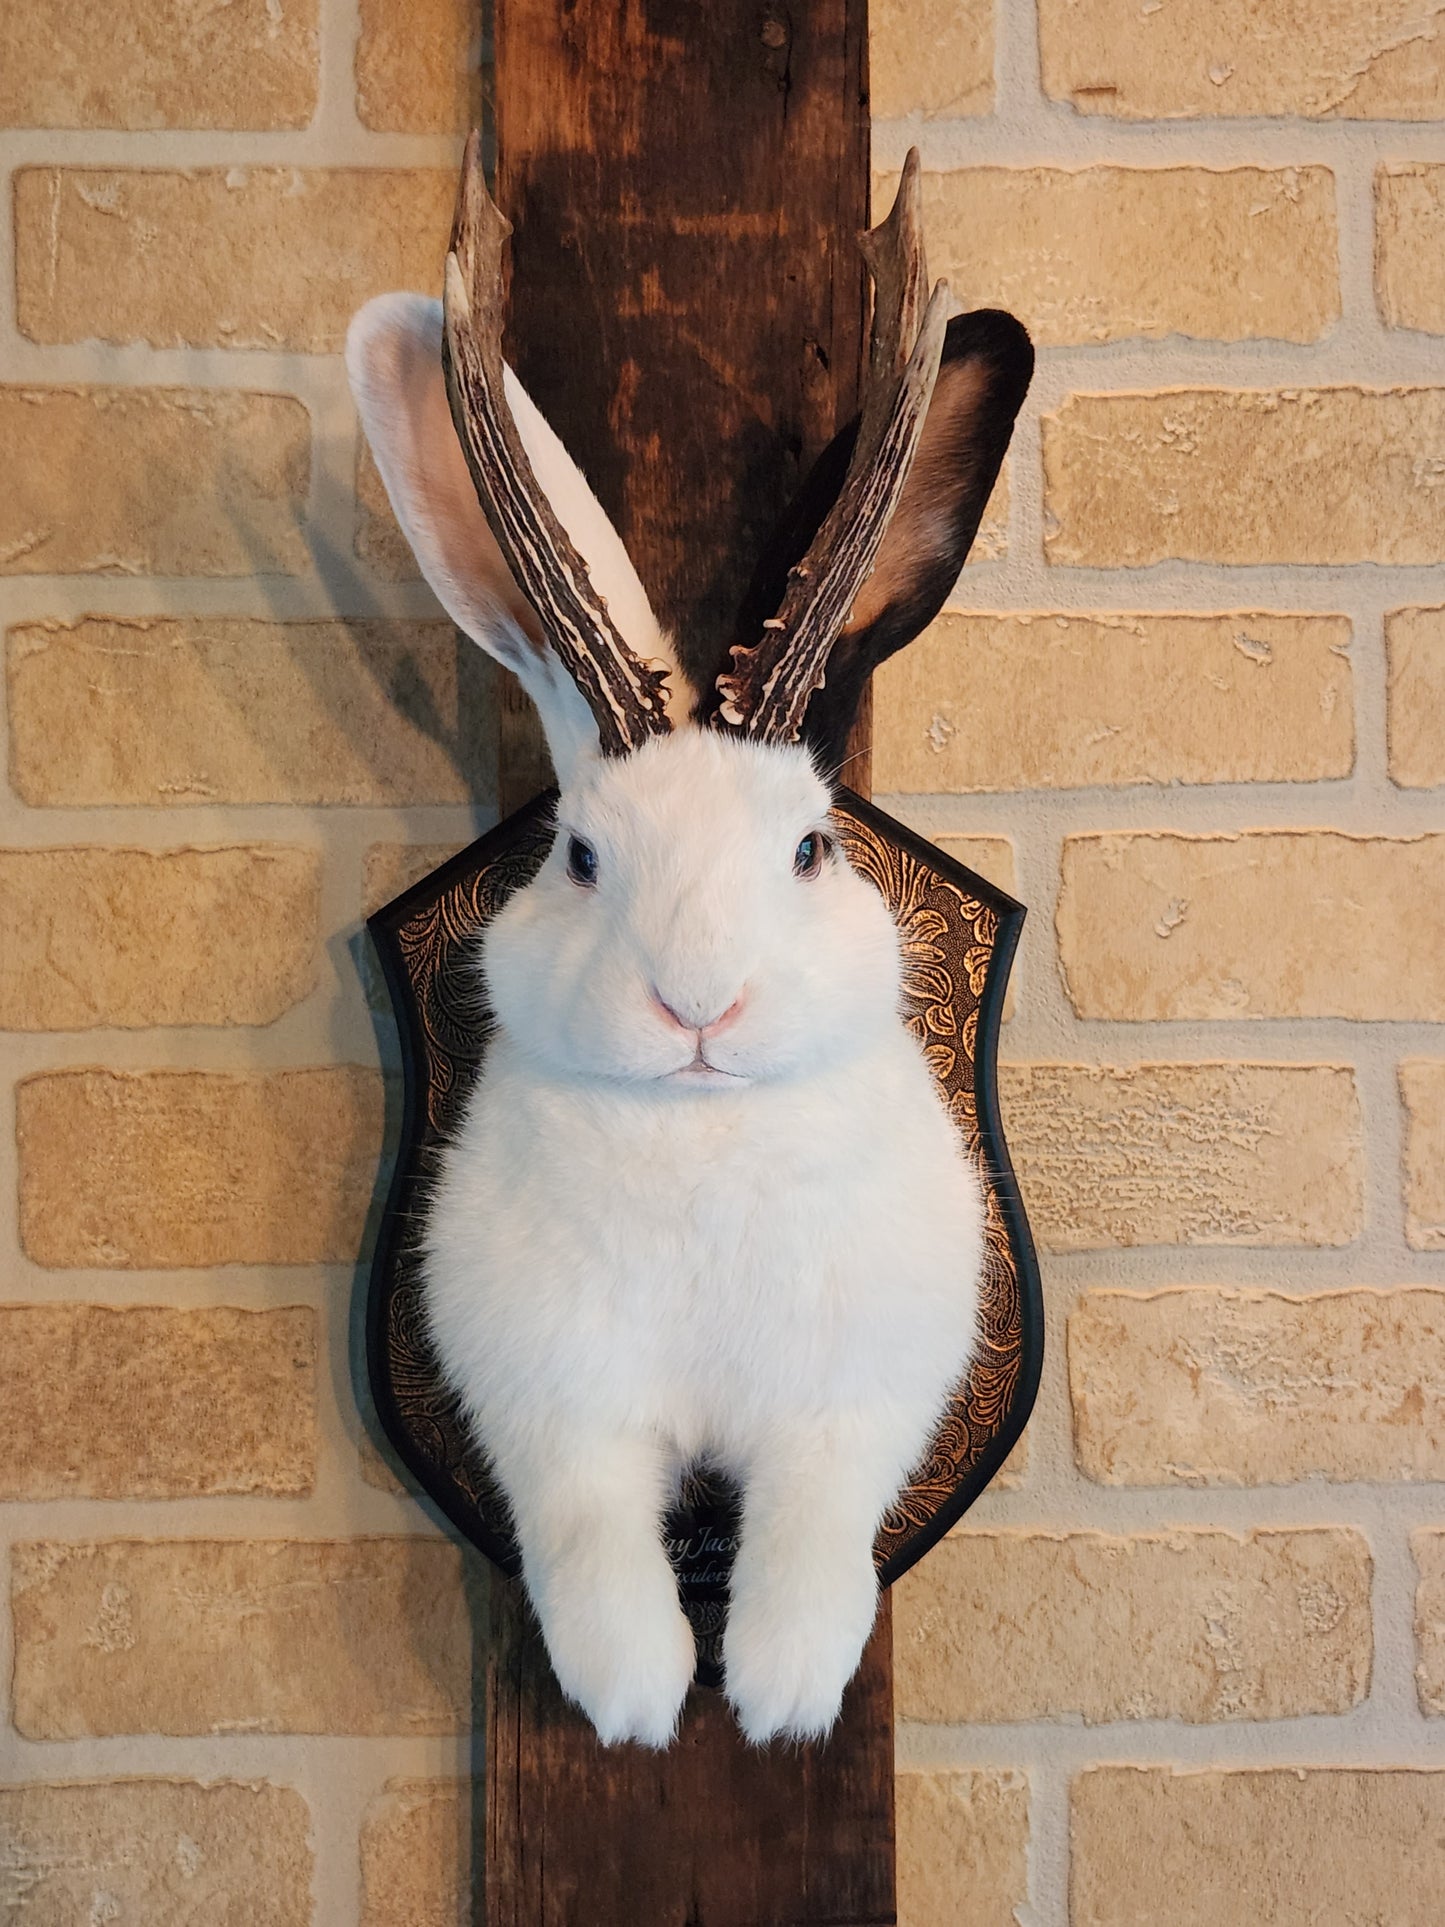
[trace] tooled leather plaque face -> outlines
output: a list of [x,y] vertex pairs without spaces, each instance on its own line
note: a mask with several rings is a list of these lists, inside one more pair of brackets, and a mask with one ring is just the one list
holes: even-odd
[[[988,1216],[982,1342],[916,1473],[884,1521],[874,1550],[881,1582],[890,1584],[927,1551],[987,1485],[1023,1428],[1037,1390],[1043,1343],[1042,1305],[1032,1243],[998,1124],[994,1052],[1006,983],[1024,912],[1021,906],[881,812],[844,790],[833,815],[848,861],[879,888],[898,922],[904,949],[905,1021],[923,1046],[940,1091],[985,1185]],[[371,1278],[367,1325],[369,1370],[378,1416],[402,1463],[464,1535],[508,1573],[520,1565],[505,1504],[459,1417],[426,1339],[415,1233],[436,1151],[452,1131],[485,1053],[489,1027],[478,987],[471,942],[511,893],[534,875],[552,843],[551,795],[538,798],[375,915],[369,923],[384,965],[401,1033],[405,1083],[403,1135]],[[689,1481],[666,1528],[681,1595],[699,1641],[700,1677],[715,1682],[736,1521],[734,1500],[724,1485],[701,1477]]]

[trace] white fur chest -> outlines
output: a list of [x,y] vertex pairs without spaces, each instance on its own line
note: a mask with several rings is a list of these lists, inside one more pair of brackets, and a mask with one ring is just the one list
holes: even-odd
[[540,1082],[504,1037],[496,1040],[460,1133],[447,1155],[429,1223],[428,1310],[445,1365],[484,1437],[565,1414],[566,1424],[643,1426],[666,1437],[684,1459],[706,1449],[728,1459],[745,1455],[759,1428],[822,1409],[904,1404],[934,1411],[971,1351],[981,1244],[980,1193],[912,1041],[899,1029],[895,1045],[822,1079],[729,1091],[588,1087]]

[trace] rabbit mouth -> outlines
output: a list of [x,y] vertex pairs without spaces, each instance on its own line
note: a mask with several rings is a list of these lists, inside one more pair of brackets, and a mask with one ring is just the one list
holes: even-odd
[[717,1081],[747,1081],[737,1073],[726,1070],[706,1059],[699,1044],[696,1054],[689,1063],[665,1075],[664,1081],[710,1082]]

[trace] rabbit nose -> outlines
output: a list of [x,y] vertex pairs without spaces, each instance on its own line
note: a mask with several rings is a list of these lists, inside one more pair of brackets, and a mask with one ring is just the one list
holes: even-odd
[[711,1037],[728,1027],[740,1015],[745,999],[745,995],[739,995],[723,1012],[713,1019],[699,1027],[700,1035],[704,1038]]
[[682,1014],[655,989],[651,992],[653,1002],[679,1029],[706,1037],[716,1034],[735,1020],[740,1013],[745,1000],[745,993],[736,997],[725,1010],[715,1017],[701,1022]]

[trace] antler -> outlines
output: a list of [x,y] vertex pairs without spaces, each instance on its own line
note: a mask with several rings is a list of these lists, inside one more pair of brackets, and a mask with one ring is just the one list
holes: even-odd
[[927,274],[921,227],[917,149],[909,152],[892,210],[883,223],[859,238],[875,287],[869,373],[857,439],[839,496],[803,559],[790,571],[784,600],[757,643],[732,646],[733,668],[717,678],[719,721],[752,736],[797,741],[810,699],[825,680],[829,654],[873,565],[911,467],[939,369],[947,323],[948,287],[940,280],[922,313]]
[[480,162],[478,134],[473,130],[466,147],[445,275],[443,362],[450,412],[483,512],[514,579],[540,619],[546,639],[592,710],[605,754],[622,754],[670,728],[666,710],[666,668],[639,659],[610,620],[605,599],[592,587],[585,564],[538,483],[505,397],[502,351],[504,246],[513,229],[488,196]]

